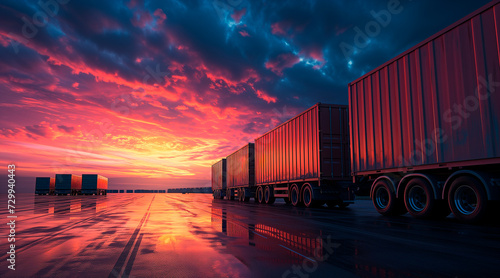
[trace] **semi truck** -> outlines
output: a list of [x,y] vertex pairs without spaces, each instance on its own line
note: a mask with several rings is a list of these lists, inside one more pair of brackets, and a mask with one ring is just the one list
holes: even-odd
[[326,203],[330,206],[346,206],[353,202],[353,188],[367,188],[375,208],[381,215],[400,215],[408,212],[416,218],[441,218],[453,213],[459,220],[466,222],[481,221],[500,202],[500,81],[500,21],[496,19],[500,11],[500,1],[495,0],[473,13],[354,81],[348,84],[349,106],[341,106],[318,104],[255,140],[255,193],[258,203],[262,192],[269,195],[270,204],[274,198],[281,197],[295,206],[302,205],[309,207]]
[[36,177],[35,190],[35,194],[42,195],[53,195],[55,190],[55,179],[50,177]]
[[250,143],[240,149],[227,156],[226,161],[226,184],[227,188],[226,193],[226,197],[231,200],[237,198],[241,201],[248,201],[251,197],[255,197],[256,190],[255,181],[255,175],[254,144]]
[[214,199],[221,199],[225,197],[225,192],[227,188],[226,183],[226,159],[222,159],[212,165],[211,169],[212,177],[212,188]]
[[79,195],[81,194],[82,184],[82,176],[70,174],[56,174],[55,181],[55,194],[58,195]]
[[376,210],[383,215],[395,215],[409,212],[413,217],[423,218],[449,215],[450,209],[458,219],[465,221],[475,221],[484,217],[493,201],[500,201],[500,104],[499,23],[500,1],[494,1],[347,85],[349,90],[351,156],[353,183],[369,183],[371,196]]
[[107,194],[108,182],[108,178],[102,176],[97,174],[83,174],[82,176],[81,193],[85,195],[105,195]]

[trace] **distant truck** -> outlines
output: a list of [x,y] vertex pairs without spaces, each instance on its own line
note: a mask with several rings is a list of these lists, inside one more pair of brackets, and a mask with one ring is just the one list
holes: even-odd
[[55,191],[55,178],[47,177],[36,177],[35,192],[35,194],[42,195],[53,195]]
[[226,159],[222,159],[212,165],[211,169],[212,175],[212,190],[214,198],[215,199],[223,199],[226,194],[226,192],[225,192],[227,188],[226,183]]
[[226,157],[226,183],[227,189],[225,194],[228,199],[232,200],[236,198],[241,201],[248,201],[251,197],[255,197],[256,190],[255,181],[255,172],[254,145],[253,143],[249,143]]
[[58,195],[79,195],[81,194],[82,184],[82,176],[75,175],[71,174],[56,174],[55,181],[55,194]]
[[108,183],[108,178],[102,176],[97,174],[83,174],[82,176],[81,189],[81,193],[85,195],[107,195]]
[[344,105],[336,105],[319,103],[263,135],[255,140],[255,178],[257,197],[257,202],[271,204],[275,198],[284,198],[285,202],[290,203],[294,206],[304,205],[308,207],[324,205],[345,207],[354,202],[354,187],[351,181],[348,128],[348,107]]
[[[255,144],[251,143],[227,156],[227,195],[229,199],[236,198],[241,201],[247,201],[251,198],[260,203],[273,204],[276,198],[283,198],[286,202],[296,206],[304,205],[308,207],[324,205],[345,207],[354,202],[354,187],[351,181],[350,166],[348,115],[347,106],[324,104],[319,103],[302,113],[268,132],[255,140]],[[217,185],[213,182],[220,182],[221,178],[213,173],[220,175],[220,171],[215,171],[212,165],[212,184],[214,189]],[[220,197],[219,193],[214,195]]]
[[355,184],[368,184],[373,203],[377,211],[384,215],[396,215],[408,212],[416,218],[443,217],[452,212],[460,220],[470,222],[479,220],[485,216],[494,201],[500,201],[500,52],[499,1],[493,1],[482,8],[349,84],[350,128],[352,174]]

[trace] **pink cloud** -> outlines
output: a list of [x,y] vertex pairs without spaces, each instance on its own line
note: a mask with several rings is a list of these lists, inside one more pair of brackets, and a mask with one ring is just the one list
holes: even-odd
[[277,22],[272,24],[271,26],[271,30],[272,34],[277,35],[286,35],[291,25],[290,23],[283,21],[279,22]]
[[243,30],[238,33],[244,37],[250,37],[250,36],[247,31]]
[[161,25],[167,18],[166,14],[164,13],[162,9],[157,9],[153,14],[157,19],[156,23],[157,25]]
[[269,103],[276,103],[277,99],[276,97],[273,97],[260,90],[257,90],[256,93],[258,97],[264,100]]
[[300,62],[300,58],[297,56],[291,53],[284,53],[286,54],[281,54],[275,58],[270,60],[265,63],[265,68],[269,69],[279,76],[283,76],[283,71],[284,69],[293,67],[296,64]]
[[243,10],[235,11],[231,16],[233,20],[234,20],[236,24],[239,24],[241,20],[241,19],[244,15],[246,12],[246,8],[241,9]]

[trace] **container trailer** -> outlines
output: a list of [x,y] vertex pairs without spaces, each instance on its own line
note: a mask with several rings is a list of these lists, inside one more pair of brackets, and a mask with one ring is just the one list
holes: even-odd
[[231,200],[237,198],[241,201],[249,201],[250,197],[255,197],[256,190],[255,183],[255,172],[254,149],[254,143],[250,143],[226,157],[226,182],[227,188],[226,193],[226,197]]
[[272,203],[274,198],[283,198],[295,206],[303,205],[309,207],[326,203],[330,206],[337,206],[345,207],[353,202],[354,197],[350,174],[350,162],[348,129],[348,107],[344,105],[335,105],[318,103],[307,110],[263,135],[255,140],[255,175],[257,196],[263,195],[265,203]]
[[220,199],[224,198],[226,189],[227,189],[226,182],[226,159],[222,159],[212,165],[211,172],[212,170],[212,192],[215,200],[216,199]]
[[55,181],[55,194],[58,195],[77,195],[81,194],[82,184],[82,177],[77,175],[69,174],[56,174]]
[[53,195],[55,190],[55,178],[47,177],[36,177],[35,192],[35,194],[42,195]]
[[102,176],[97,174],[83,174],[82,177],[82,188],[81,190],[82,194],[87,195],[105,195],[107,194],[108,182],[108,178]]
[[500,11],[500,1],[494,1],[349,84],[350,128],[352,174],[355,184],[369,184],[371,197],[377,211],[384,215],[396,215],[408,212],[416,218],[442,217],[452,212],[459,220],[472,222],[479,220],[485,216],[493,202],[500,200],[500,98],[500,66],[499,62],[500,30],[498,15]]

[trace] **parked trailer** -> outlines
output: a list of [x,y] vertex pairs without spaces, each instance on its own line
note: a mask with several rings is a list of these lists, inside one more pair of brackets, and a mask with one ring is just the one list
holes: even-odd
[[82,177],[77,175],[69,174],[56,174],[55,181],[55,194],[58,195],[79,195],[81,194],[82,184]]
[[82,194],[89,195],[105,195],[107,194],[108,182],[108,178],[102,176],[97,174],[83,174],[82,177]]
[[494,1],[353,82],[349,84],[350,126],[352,173],[354,181],[359,184],[366,182],[371,186],[370,195],[378,212],[384,215],[393,215],[408,212],[417,218],[442,217],[452,212],[460,220],[471,222],[479,220],[485,216],[493,200],[500,200],[500,109],[500,78],[499,49],[500,27],[498,17],[500,13],[500,1]]
[[263,192],[263,198],[259,202],[272,203],[277,198],[284,198],[286,202],[290,202],[295,206],[304,205],[309,207],[326,203],[330,206],[337,206],[346,207],[354,201],[353,186],[350,175],[349,133],[348,122],[348,107],[344,105],[323,104],[319,103],[297,116],[273,129],[255,140],[255,175],[258,197]]
[[55,190],[55,178],[47,177],[36,177],[35,192],[35,194],[42,195],[53,195]]
[[220,199],[224,198],[226,189],[227,189],[226,182],[226,159],[222,159],[212,165],[212,192],[215,200],[216,199]]
[[256,192],[255,181],[255,172],[254,149],[254,143],[250,143],[226,157],[227,170],[226,179],[227,187],[226,194],[226,198],[231,199],[238,198],[239,201],[249,201],[250,197],[255,197]]

